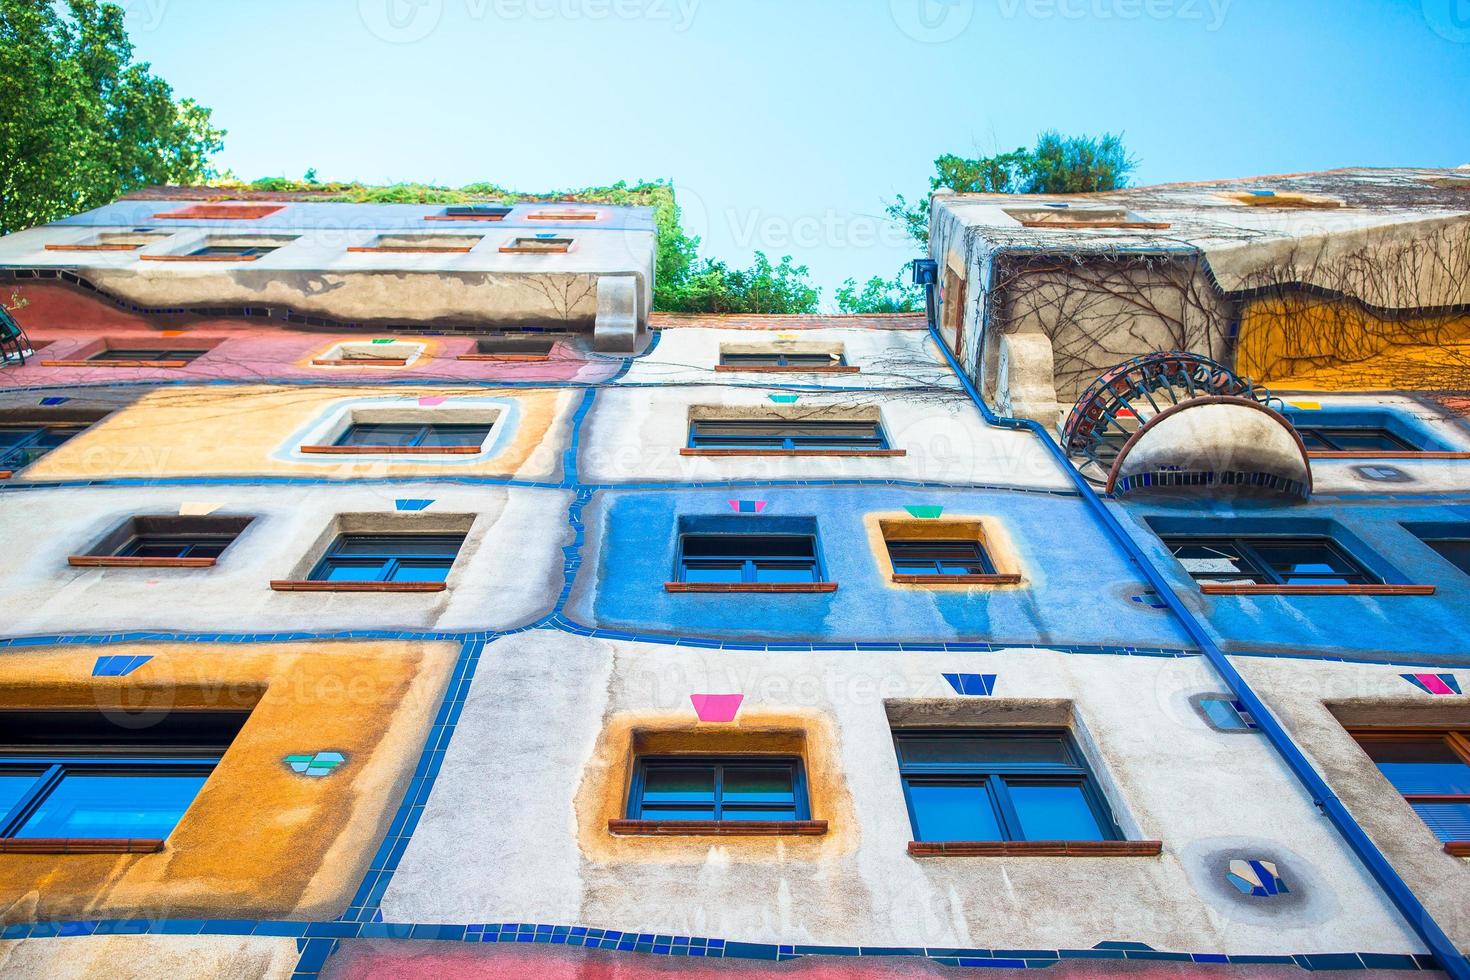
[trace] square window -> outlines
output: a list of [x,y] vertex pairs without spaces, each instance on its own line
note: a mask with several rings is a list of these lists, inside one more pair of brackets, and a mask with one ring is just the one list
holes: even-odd
[[1450,522],[1404,524],[1405,528],[1413,533],[1442,558],[1464,573],[1470,576],[1470,522]]
[[499,252],[506,253],[548,254],[569,252],[574,241],[571,237],[551,236],[538,236],[517,236],[499,248]]
[[900,730],[894,736],[904,791],[916,841],[1093,841],[1122,839],[1118,829],[1068,733],[1060,730],[949,729],[928,731]]
[[821,578],[814,537],[807,535],[752,534],[685,534],[680,537],[679,582],[781,583],[818,582]]
[[86,358],[92,362],[118,362],[189,363],[208,353],[208,348],[162,347],[134,347],[110,346]]
[[335,344],[311,361],[313,366],[336,367],[372,366],[377,367],[406,367],[422,357],[426,349],[426,344],[381,338],[377,340],[346,342]]
[[409,448],[425,450],[470,448],[478,452],[494,427],[490,424],[412,423],[354,423],[347,428],[337,440],[335,445],[363,449],[379,449],[387,451]]
[[344,534],[337,538],[309,575],[310,581],[399,582],[445,582],[466,535],[460,534]]
[[1382,579],[1370,572],[1329,536],[1306,537],[1177,535],[1166,535],[1161,539],[1196,582],[1271,585],[1361,585],[1382,584]]
[[487,204],[468,204],[447,206],[441,216],[431,216],[431,219],[438,218],[449,220],[500,221],[512,212],[512,207],[503,205]]
[[28,466],[88,428],[91,423],[83,422],[38,422],[0,423],[0,472],[11,474]]
[[155,566],[175,564],[184,567],[212,565],[252,522],[252,517],[214,515],[190,517],[170,516],[140,516],[131,518],[106,536],[86,554],[69,558],[70,564],[77,566]]
[[483,240],[483,236],[475,235],[393,234],[379,236],[368,245],[348,247],[347,252],[354,253],[468,253]]
[[723,371],[759,371],[800,372],[805,371],[855,373],[857,369],[848,365],[843,346],[839,344],[831,345],[802,344],[778,346],[764,345],[722,345],[719,358],[719,369]]
[[916,539],[886,538],[885,543],[896,575],[973,576],[995,574],[994,565],[978,540]]
[[866,420],[817,419],[784,421],[780,420],[699,418],[691,421],[688,442],[689,449],[752,450],[773,450],[787,452],[847,450],[887,451],[890,445],[878,419]]
[[1470,734],[1462,731],[1394,731],[1375,730],[1351,732],[1370,759],[1432,831],[1444,842],[1470,842]]
[[461,360],[545,360],[549,358],[555,343],[553,339],[536,334],[507,334],[499,336],[477,339],[473,352],[459,356]]
[[249,716],[240,712],[171,711],[156,723],[142,728],[120,726],[105,714],[73,711],[0,712],[0,839],[164,840],[174,829]]
[[1296,424],[1295,429],[1309,451],[1349,452],[1363,454],[1378,452],[1406,452],[1419,451],[1422,447],[1412,444],[1383,427],[1373,425],[1351,426],[1317,426]]
[[639,756],[627,807],[628,820],[747,822],[756,821],[799,821],[811,819],[801,759],[795,757],[733,756],[697,757],[673,756]]

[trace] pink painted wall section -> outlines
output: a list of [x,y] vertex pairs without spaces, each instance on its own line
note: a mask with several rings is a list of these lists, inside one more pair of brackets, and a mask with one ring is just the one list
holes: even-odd
[[[458,355],[474,353],[475,337],[396,335],[392,332],[347,334],[296,330],[275,321],[197,317],[153,321],[69,286],[25,283],[17,290],[28,305],[12,313],[39,350],[25,366],[0,369],[0,387],[147,381],[268,380],[449,381],[597,382],[613,375],[620,363],[614,360],[590,359],[571,342],[557,342],[547,361],[460,361]],[[135,344],[189,346],[191,342],[208,341],[213,349],[183,368],[115,367],[46,367],[41,362],[84,357],[104,337],[116,346]],[[384,337],[427,346],[426,354],[406,367],[319,367],[310,363],[340,342],[362,343]]]
[[[733,980],[737,978],[789,977],[793,980],[928,980],[932,978],[968,978],[972,980],[1086,980],[1114,978],[1137,980],[1294,980],[1309,975],[1294,966],[1209,965],[1171,962],[1073,960],[1060,962],[1041,971],[1001,968],[950,967],[915,957],[804,957],[780,963],[733,959],[705,959],[607,951],[589,951],[565,947],[365,941],[344,942],[322,973],[323,980],[509,980],[643,980],[650,977],[678,977],[690,980]],[[1312,972],[1324,980],[1392,980],[1407,974],[1376,970]],[[1441,973],[1429,972],[1417,976],[1442,977]]]

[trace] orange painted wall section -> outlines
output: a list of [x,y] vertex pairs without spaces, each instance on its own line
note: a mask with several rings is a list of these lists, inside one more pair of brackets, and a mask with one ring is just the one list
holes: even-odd
[[[172,644],[38,648],[0,658],[0,710],[77,709],[140,713],[179,709],[251,710],[251,716],[159,853],[120,855],[0,855],[0,922],[149,917],[330,918],[344,911],[383,835],[420,752],[458,651],[454,643],[317,641],[289,644]],[[283,761],[284,756],[335,750],[348,756],[346,762],[324,778],[299,775]],[[127,677],[92,677],[93,663],[103,655],[148,655],[153,658]]]

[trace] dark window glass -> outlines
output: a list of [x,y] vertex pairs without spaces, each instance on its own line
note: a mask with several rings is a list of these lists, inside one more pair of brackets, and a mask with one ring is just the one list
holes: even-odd
[[16,425],[0,425],[0,470],[15,471],[24,468],[42,457],[51,450],[71,439],[87,427],[83,424],[50,425],[20,424]]
[[1162,540],[1196,581],[1272,584],[1374,584],[1382,581],[1369,572],[1328,537],[1311,538],[1167,536]]
[[1059,731],[982,732],[976,731],[896,732],[895,739],[902,781],[917,841],[1065,840],[1082,841],[1120,839],[1118,832],[1085,765],[1081,763],[1067,733]]
[[1470,538],[1461,538],[1457,539],[1448,539],[1426,540],[1426,543],[1445,559],[1467,574],[1470,574]]
[[89,361],[193,361],[208,352],[203,349],[145,348],[111,348],[99,352],[89,357]]
[[338,538],[310,575],[310,580],[335,581],[445,582],[464,539],[463,535],[402,535],[344,535]]
[[511,207],[495,205],[454,205],[446,208],[444,214],[449,217],[490,218],[503,218],[511,212]]
[[1415,451],[1421,448],[1400,438],[1384,428],[1372,426],[1344,426],[1334,427],[1297,425],[1296,430],[1309,450],[1353,452],[1384,452]]
[[1443,734],[1393,738],[1364,734],[1359,736],[1360,743],[1374,763],[1433,832],[1443,841],[1470,841],[1470,738],[1463,733],[1452,732]]
[[689,582],[739,583],[791,583],[820,581],[820,567],[817,559],[815,538],[807,535],[719,534],[685,534],[680,538],[679,580]]
[[234,534],[150,534],[135,536],[121,546],[114,554],[123,557],[166,558],[218,558],[235,538]]
[[972,540],[888,539],[886,543],[895,574],[970,575],[995,574],[994,565],[979,542]]
[[628,809],[628,818],[651,820],[789,821],[809,819],[809,809],[800,760],[792,758],[728,757],[706,758],[644,758],[638,761]]
[[227,256],[246,258],[265,256],[281,246],[269,245],[238,246],[226,245],[208,245],[187,254],[198,257]]
[[763,367],[820,367],[841,366],[846,364],[845,356],[840,354],[814,353],[770,353],[722,353],[720,360],[721,365],[756,368]]
[[492,427],[484,424],[454,424],[380,423],[359,423],[352,425],[340,436],[335,444],[341,446],[382,447],[445,447],[482,446]]
[[795,450],[844,449],[860,449],[879,450],[889,448],[886,438],[878,421],[826,421],[776,422],[756,420],[698,420],[691,423],[690,448],[761,448]]

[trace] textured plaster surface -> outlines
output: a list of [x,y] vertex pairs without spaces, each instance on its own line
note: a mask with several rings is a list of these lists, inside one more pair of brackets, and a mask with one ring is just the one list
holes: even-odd
[[[531,632],[488,645],[438,784],[383,905],[388,921],[552,922],[759,942],[920,946],[1081,948],[1122,936],[1160,948],[1252,953],[1415,949],[1417,944],[1261,738],[1219,734],[1207,726],[1188,700],[1219,685],[1201,660],[1068,655],[1030,650],[968,655],[703,651]],[[1163,856],[1152,858],[911,858],[905,851],[911,832],[891,741],[890,712],[921,698],[925,725],[1035,724],[1066,715],[1127,837],[1164,841]],[[626,785],[628,758],[618,742],[628,727],[736,732],[748,725],[804,719],[808,744],[834,756],[852,812],[832,811],[834,841],[815,844],[732,838],[662,842],[636,849],[607,840],[603,800],[608,786]],[[1248,856],[1257,848],[1299,855],[1282,870],[1304,897],[1288,905],[1242,909],[1199,876],[1221,844]],[[745,693],[745,704],[732,727],[697,723],[689,694]],[[940,675],[955,670],[997,673],[993,698],[955,698]],[[451,867],[457,887],[442,887]]]
[[294,940],[241,937],[182,937],[108,936],[80,940],[38,939],[0,943],[0,974],[13,978],[47,978],[51,980],[88,980],[102,976],[114,980],[156,980],[163,977],[208,977],[214,980],[289,980],[299,956]]
[[[250,710],[250,717],[159,853],[111,855],[0,855],[0,920],[17,921],[158,917],[330,917],[340,913],[354,892],[412,770],[459,648],[452,643],[321,641],[250,645],[137,644],[105,648],[108,655],[147,655],[153,658],[126,677],[93,677],[90,673],[101,648],[69,646],[13,651],[0,660],[0,704],[9,709],[99,709],[139,725],[152,713],[174,709]],[[286,755],[327,750],[342,752],[349,760],[327,778],[298,776],[282,760]]]
[[[562,546],[570,534],[565,522],[570,493],[562,491],[399,483],[375,486],[225,486],[36,490],[5,495],[0,510],[0,531],[11,550],[5,577],[8,635],[24,635],[141,629],[193,630],[254,633],[284,630],[435,629],[471,630],[512,628],[548,613],[562,586]],[[473,520],[443,592],[410,594],[276,592],[269,587],[273,579],[304,578],[336,532],[334,522],[342,514],[374,516],[380,531],[463,530],[463,514]],[[210,568],[73,568],[67,556],[86,553],[107,533],[134,515],[174,515],[188,502],[219,504],[216,514],[253,515],[255,519]],[[396,499],[433,499],[426,512],[404,514],[395,510]],[[455,515],[455,527],[428,527],[441,515]]]

